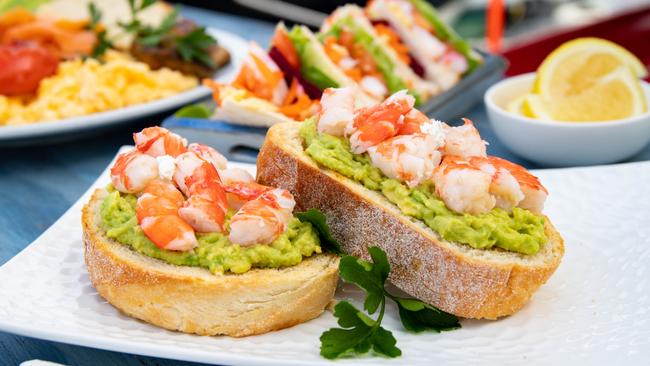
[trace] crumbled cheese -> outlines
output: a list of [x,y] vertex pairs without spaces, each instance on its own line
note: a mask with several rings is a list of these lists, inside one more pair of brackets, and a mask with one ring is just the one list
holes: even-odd
[[165,155],[156,157],[158,164],[158,169],[159,177],[167,180],[171,180],[174,174],[175,168],[175,159],[169,155]]
[[421,132],[428,135],[433,137],[435,142],[435,146],[443,146],[445,143],[445,132],[443,128],[443,122],[433,119],[430,120],[430,121],[421,125],[420,128]]

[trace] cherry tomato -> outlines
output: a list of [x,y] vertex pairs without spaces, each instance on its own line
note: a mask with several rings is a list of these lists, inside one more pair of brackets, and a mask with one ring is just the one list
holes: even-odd
[[56,72],[59,63],[58,58],[49,51],[42,47],[31,43],[17,43],[9,45],[0,45],[0,94],[5,95],[15,95],[31,93],[36,91],[42,79],[52,75]]

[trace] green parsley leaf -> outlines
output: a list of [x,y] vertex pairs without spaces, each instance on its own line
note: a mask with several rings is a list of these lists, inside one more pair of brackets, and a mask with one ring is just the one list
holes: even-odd
[[[347,301],[341,301],[335,307],[334,316],[338,318],[338,323],[343,328],[333,328],[323,333],[320,338],[321,344],[321,355],[326,358],[331,359],[337,358],[351,352],[362,354],[367,352],[372,348],[376,353],[391,357],[396,357],[401,355],[401,351],[395,346],[396,341],[391,332],[381,327],[379,322],[382,320],[375,321],[357,309]],[[381,317],[383,315],[383,307]]]
[[302,222],[310,222],[318,232],[322,246],[327,250],[336,254],[342,254],[343,252],[341,247],[337,240],[332,237],[330,230],[326,222],[326,216],[318,210],[314,209],[311,209],[305,212],[299,212],[294,215]]
[[355,284],[366,292],[366,298],[364,302],[364,309],[371,315],[379,309],[379,316],[374,320],[364,313],[358,310],[350,303],[343,301],[336,305],[334,315],[338,320],[338,324],[343,328],[333,328],[323,333],[321,337],[321,355],[326,358],[333,359],[351,353],[363,354],[371,349],[375,352],[389,357],[397,357],[401,355],[401,351],[396,345],[396,340],[391,332],[381,327],[381,322],[384,315],[387,297],[396,302],[398,306],[401,321],[405,329],[415,332],[421,332],[427,330],[432,330],[437,332],[460,328],[460,324],[457,317],[416,299],[402,298],[391,295],[385,288],[385,284],[390,272],[390,265],[386,253],[378,247],[371,247],[367,249],[373,262],[346,255],[341,258],[339,266],[339,272],[342,279],[347,282]]
[[401,321],[405,329],[414,332],[421,332],[427,330],[431,330],[437,332],[446,331],[460,328],[459,319],[454,315],[443,311],[421,301],[416,299],[394,297],[390,296],[397,304]]
[[88,8],[90,16],[90,21],[89,26],[92,30],[93,29],[98,25],[100,21],[102,16],[101,12],[92,1],[88,4]]
[[114,48],[114,46],[110,40],[108,39],[106,30],[100,27],[100,22],[102,17],[102,13],[96,6],[92,1],[88,5],[88,10],[90,17],[89,23],[87,27],[91,30],[95,32],[97,37],[97,43],[94,48],[90,57],[97,58],[101,56],[110,48]]
[[374,351],[392,358],[399,357],[402,353],[400,349],[396,345],[397,341],[391,332],[381,327],[378,327],[372,336],[371,341]]
[[384,299],[384,284],[390,270],[390,266],[384,252],[375,246],[368,249],[373,260],[374,264],[352,256],[342,256],[339,268],[341,278],[347,282],[353,283],[365,290],[367,296],[363,306],[371,315],[375,312]]
[[207,33],[205,27],[198,27],[184,36],[177,37],[174,39],[177,50],[183,59],[183,60],[188,61],[196,60],[207,66],[211,67],[215,66],[213,61],[208,53],[209,48],[217,42],[214,38]]

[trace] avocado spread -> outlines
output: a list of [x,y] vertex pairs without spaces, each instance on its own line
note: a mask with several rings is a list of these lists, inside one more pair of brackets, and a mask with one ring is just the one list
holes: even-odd
[[380,192],[406,215],[422,221],[445,240],[465,244],[478,249],[487,249],[496,247],[509,251],[525,254],[533,254],[538,252],[542,244],[546,242],[544,230],[544,218],[529,211],[516,207],[509,213],[497,207],[486,214],[474,215],[457,213],[447,208],[443,201],[436,197],[433,182],[428,182],[414,188],[410,188],[396,179],[387,178],[378,168],[373,166],[367,154],[354,154],[351,150],[349,142],[345,139],[326,134],[319,134],[316,129],[316,122],[314,117],[304,122],[299,133],[304,142],[306,153],[319,164],[361,184],[369,189]]
[[317,231],[307,222],[302,222],[296,218],[292,218],[286,231],[270,244],[266,245],[259,244],[248,247],[242,247],[230,243],[226,234],[220,233],[197,234],[199,246],[192,251],[184,252],[166,250],[158,248],[146,237],[137,223],[136,212],[136,196],[129,194],[123,194],[109,187],[109,194],[104,200],[100,209],[103,227],[106,231],[107,236],[147,256],[159,259],[174,265],[195,266],[209,269],[212,273],[223,272],[244,273],[253,267],[264,268],[275,268],[299,264],[303,258],[316,253],[321,253],[320,243]]

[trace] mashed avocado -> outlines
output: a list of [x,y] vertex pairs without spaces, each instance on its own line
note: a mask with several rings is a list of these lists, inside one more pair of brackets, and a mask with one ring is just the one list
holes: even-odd
[[158,248],[146,237],[138,225],[135,211],[136,203],[136,197],[129,194],[121,194],[113,189],[104,200],[101,206],[100,213],[103,225],[108,237],[128,246],[145,255],[176,265],[196,266],[209,269],[212,273],[229,271],[235,273],[244,273],[253,267],[264,268],[275,268],[299,264],[303,258],[321,252],[320,242],[316,231],[310,223],[302,222],[296,218],[292,218],[285,233],[268,245],[257,245],[246,247],[231,244],[225,234],[217,233],[197,234],[199,246],[192,251],[186,252],[171,251]]
[[391,202],[400,208],[404,214],[420,220],[446,240],[465,244],[478,249],[487,249],[495,247],[523,254],[533,254],[538,252],[542,244],[546,242],[544,231],[544,218],[527,210],[515,208],[510,213],[498,208],[484,214],[474,215],[456,213],[447,208],[443,201],[436,197],[433,184],[429,182],[414,188],[410,188],[397,180],[388,178],[377,168],[372,165],[367,154],[353,154],[347,140],[326,134],[317,134],[314,118],[303,123],[300,133],[306,147],[306,153],[319,164],[341,174],[362,184],[368,189],[379,191]]

